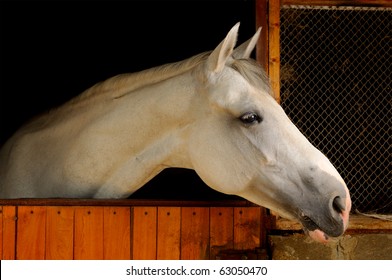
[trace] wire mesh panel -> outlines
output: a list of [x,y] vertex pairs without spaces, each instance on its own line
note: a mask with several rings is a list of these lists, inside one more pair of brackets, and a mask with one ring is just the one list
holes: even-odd
[[316,147],[326,154],[345,180],[351,192],[353,203],[353,209],[369,213],[392,213],[391,158],[391,127],[392,113],[391,109],[392,43],[392,8],[323,7],[284,6],[281,9],[281,94],[282,106],[291,119]]

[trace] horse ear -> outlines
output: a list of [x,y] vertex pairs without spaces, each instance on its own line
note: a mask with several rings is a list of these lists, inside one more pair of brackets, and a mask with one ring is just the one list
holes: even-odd
[[208,71],[215,73],[219,73],[224,67],[227,59],[231,56],[232,53],[237,40],[237,36],[240,23],[234,25],[228,33],[226,37],[213,51],[208,58],[206,62]]
[[261,27],[259,27],[257,31],[253,36],[252,38],[242,44],[233,51],[233,57],[236,59],[249,59],[252,52],[256,45],[260,35]]

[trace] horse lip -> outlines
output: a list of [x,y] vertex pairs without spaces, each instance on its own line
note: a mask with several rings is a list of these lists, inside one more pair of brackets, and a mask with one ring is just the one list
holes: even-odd
[[304,214],[302,214],[300,218],[300,221],[306,233],[307,232],[311,232],[317,230],[318,230],[322,231],[326,239],[328,239],[329,236],[333,237],[337,237],[341,235],[344,231],[340,233],[335,233],[330,230],[320,227],[313,219],[308,216]]
[[300,220],[304,228],[308,231],[313,231],[317,229],[321,229],[309,216],[303,215]]

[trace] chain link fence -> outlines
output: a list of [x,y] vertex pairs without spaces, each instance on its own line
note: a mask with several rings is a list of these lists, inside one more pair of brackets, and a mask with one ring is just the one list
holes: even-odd
[[392,8],[282,6],[281,11],[281,105],[292,120],[316,147],[325,153],[338,170],[346,182],[352,195],[353,209],[365,213],[392,214],[391,157],[391,132],[392,112],[391,108],[392,46]]

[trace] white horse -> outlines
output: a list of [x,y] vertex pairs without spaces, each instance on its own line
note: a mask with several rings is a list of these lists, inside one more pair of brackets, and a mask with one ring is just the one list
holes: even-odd
[[266,75],[260,66],[249,57],[257,42],[260,30],[248,41],[234,49],[239,26],[238,22],[229,32],[224,40],[211,52],[203,53],[177,63],[169,64],[136,73],[119,75],[95,85],[64,105],[34,120],[18,131],[3,147],[0,154],[0,198],[44,198],[51,197],[74,198],[126,198],[165,168],[172,167],[194,169],[204,182],[219,192],[237,195],[257,204],[272,209],[281,215],[301,222],[306,232],[319,241],[326,241],[329,236],[340,236],[347,227],[351,201],[346,184],[327,158],[309,142],[291,122],[282,109],[270,95],[271,91]]

